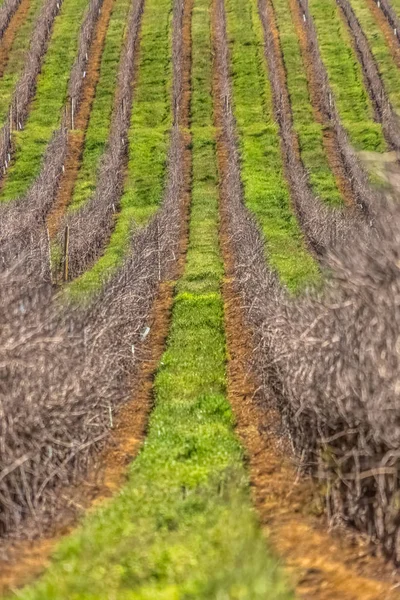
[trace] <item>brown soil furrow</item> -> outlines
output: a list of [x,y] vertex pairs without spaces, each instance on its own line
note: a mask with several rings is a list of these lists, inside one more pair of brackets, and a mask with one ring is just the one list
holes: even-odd
[[30,0],[21,0],[17,10],[14,14],[0,42],[0,77],[2,77],[9,60],[9,55],[16,35],[19,29],[26,19],[30,6]]
[[282,434],[282,426],[272,391],[269,398],[262,397],[260,389],[260,341],[249,326],[249,322],[260,324],[255,313],[259,299],[253,292],[256,285],[264,285],[264,290],[258,295],[267,298],[280,293],[272,288],[278,284],[265,263],[262,238],[255,223],[243,204],[239,160],[235,139],[228,65],[229,58],[225,23],[224,0],[213,0],[212,20],[214,55],[214,119],[217,135],[217,156],[220,181],[220,213],[221,217],[220,238],[225,270],[223,289],[228,355],[228,393],[237,421],[237,432],[246,449],[249,463],[253,498],[268,541],[285,561],[292,580],[300,597],[321,600],[395,600],[398,596],[390,569],[381,560],[370,557],[368,547],[361,538],[342,531],[338,534],[329,535],[322,520],[312,514],[319,512],[316,491],[311,482],[297,473],[287,438]]
[[106,448],[97,458],[96,465],[89,479],[80,487],[65,490],[59,495],[63,510],[62,514],[49,536],[32,542],[19,542],[11,544],[4,549],[8,559],[0,562],[0,594],[25,584],[41,574],[50,565],[50,556],[61,536],[69,533],[76,521],[77,514],[82,516],[82,511],[96,506],[115,493],[125,481],[127,465],[138,453],[145,437],[149,414],[153,405],[153,383],[155,374],[167,340],[176,282],[183,272],[188,244],[188,226],[191,197],[192,163],[190,125],[191,79],[191,27],[193,0],[185,1],[177,0],[176,4],[181,12],[182,24],[176,29],[182,35],[182,47],[178,66],[180,90],[176,90],[177,95],[182,101],[176,105],[175,115],[178,120],[186,143],[182,153],[177,153],[179,164],[170,167],[169,177],[176,183],[175,172],[180,173],[179,190],[177,201],[181,216],[179,227],[178,251],[175,255],[175,263],[172,270],[172,279],[159,283],[159,290],[148,319],[151,324],[150,334],[142,351],[142,359],[138,371],[135,375],[135,392],[130,401],[120,409],[113,431],[113,436]]
[[78,111],[75,118],[74,130],[68,133],[68,142],[63,174],[60,179],[59,186],[53,208],[48,216],[47,223],[50,237],[54,237],[59,227],[62,218],[73,192],[80,167],[86,132],[89,122],[91,110],[100,74],[101,61],[108,27],[114,4],[114,0],[104,0],[100,16],[97,22],[95,33],[88,56],[85,81],[81,94],[81,98]]
[[303,26],[303,20],[299,5],[297,0],[289,0],[290,7],[292,18],[297,34],[307,77],[308,87],[311,103],[315,120],[322,125],[323,141],[324,146],[329,165],[334,175],[339,191],[347,204],[355,204],[356,198],[350,182],[351,181],[344,165],[337,138],[332,124],[321,109],[321,95],[323,91],[318,84],[313,61],[308,45],[306,32]]

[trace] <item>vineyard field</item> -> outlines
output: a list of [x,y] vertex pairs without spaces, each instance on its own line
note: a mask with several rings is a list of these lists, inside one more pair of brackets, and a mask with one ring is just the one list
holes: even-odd
[[0,598],[33,600],[397,600],[400,593],[400,0],[0,0]]

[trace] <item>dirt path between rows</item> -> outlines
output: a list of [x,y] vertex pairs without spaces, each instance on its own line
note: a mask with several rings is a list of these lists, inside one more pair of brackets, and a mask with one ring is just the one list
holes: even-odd
[[[214,61],[214,117],[217,134],[217,155],[220,180],[220,239],[225,269],[223,291],[228,352],[228,394],[237,422],[237,432],[247,452],[253,499],[268,542],[283,559],[299,597],[310,600],[394,600],[399,597],[399,579],[395,578],[392,568],[379,559],[371,556],[370,549],[361,536],[342,530],[329,535],[324,518],[317,516],[322,504],[311,481],[297,473],[288,442],[283,436],[280,415],[257,396],[259,387],[250,367],[253,354],[251,331],[246,327],[243,299],[238,296],[235,283],[234,244],[240,232],[231,230],[232,192],[230,185],[232,171],[231,148],[226,134],[230,99],[226,97],[228,86],[217,65],[219,58]],[[213,0],[213,26],[214,56],[221,56],[223,52],[216,39],[219,0]]]
[[306,73],[309,94],[315,120],[322,125],[323,143],[330,168],[334,175],[337,186],[345,202],[350,205],[355,203],[355,197],[348,178],[346,174],[335,134],[329,120],[326,119],[320,108],[321,104],[321,91],[316,82],[316,78],[313,61],[309,49],[302,21],[298,0],[289,0],[289,3],[292,19],[299,42],[303,62]]
[[189,240],[189,213],[191,200],[192,166],[190,123],[192,43],[191,30],[193,0],[186,0],[184,4],[183,31],[182,100],[178,110],[178,119],[185,138],[185,146],[183,155],[184,173],[184,187],[181,200],[181,221],[179,247],[179,254],[176,258],[176,268],[172,280],[160,284],[159,291],[149,318],[150,332],[146,345],[142,350],[143,355],[136,381],[136,389],[130,401],[120,409],[114,428],[112,438],[105,449],[99,456],[96,464],[89,478],[76,489],[67,489],[61,495],[64,505],[63,518],[55,525],[55,529],[44,538],[31,541],[11,542],[3,550],[3,555],[7,554],[7,559],[0,560],[0,596],[8,591],[22,587],[41,575],[51,563],[51,555],[63,536],[68,535],[86,511],[92,510],[118,491],[126,481],[127,467],[138,454],[146,435],[149,416],[154,402],[153,381],[167,341],[176,282],[183,273]]
[[115,0],[104,0],[99,18],[96,25],[96,29],[89,53],[85,81],[82,91],[81,102],[74,123],[74,130],[68,133],[68,145],[63,174],[60,181],[58,190],[53,207],[48,216],[47,222],[50,238],[54,237],[58,230],[63,216],[72,196],[81,163],[87,128],[89,123],[92,106],[95,97],[97,85],[99,80],[102,57],[109,24]]
[[31,0],[21,0],[18,8],[11,19],[9,24],[0,42],[0,77],[3,76],[9,60],[9,56],[16,36],[19,29],[22,26],[26,19],[31,5]]

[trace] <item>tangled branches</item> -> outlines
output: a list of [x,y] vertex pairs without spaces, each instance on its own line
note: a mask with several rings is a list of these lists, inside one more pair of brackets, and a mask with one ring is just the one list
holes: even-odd
[[[136,384],[137,366],[146,356],[141,348],[143,333],[150,324],[149,318],[160,280],[173,276],[179,248],[179,196],[167,195],[163,208],[148,226],[134,236],[129,259],[87,309],[70,305],[63,308],[51,300],[52,286],[44,282],[15,306],[10,302],[5,303],[9,308],[7,315],[2,314],[0,362],[0,533],[4,535],[19,528],[30,515],[41,527],[50,519],[57,504],[57,488],[72,482],[87,469],[93,455],[103,444],[112,427],[112,416],[120,404],[127,400]],[[19,270],[7,274],[7,290],[10,295],[19,282]]]

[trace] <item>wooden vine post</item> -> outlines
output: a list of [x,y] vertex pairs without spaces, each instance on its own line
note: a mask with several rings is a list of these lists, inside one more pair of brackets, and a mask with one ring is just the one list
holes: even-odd
[[63,281],[66,282],[68,281],[69,256],[69,228],[68,224],[65,228],[64,239],[64,250],[63,271]]

